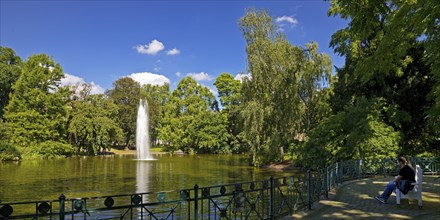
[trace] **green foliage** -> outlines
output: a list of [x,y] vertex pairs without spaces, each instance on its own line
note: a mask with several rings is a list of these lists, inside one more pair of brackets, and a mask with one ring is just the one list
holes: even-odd
[[113,89],[106,92],[110,98],[118,107],[118,120],[120,128],[124,131],[124,145],[127,147],[135,142],[136,123],[137,111],[139,103],[140,97],[140,84],[128,77],[127,77],[116,80],[113,84]]
[[299,84],[299,96],[302,102],[303,109],[302,116],[302,130],[305,134],[312,128],[313,128],[324,118],[328,117],[330,113],[329,97],[331,93],[330,84],[332,63],[330,57],[326,54],[318,53],[318,45],[314,42],[306,45],[306,51],[304,51],[304,59],[301,65],[301,70]]
[[346,56],[345,66],[337,71],[337,81],[334,91],[335,95],[332,99],[332,105],[334,112],[340,111],[359,97],[363,96],[369,99],[384,98],[387,104],[384,114],[386,123],[401,131],[403,135],[401,154],[415,154],[425,151],[439,150],[438,116],[440,112],[436,110],[439,94],[436,89],[440,78],[440,54],[439,50],[440,40],[438,20],[440,8],[438,1],[431,0],[411,1],[364,1],[353,5],[351,1],[341,0],[333,0],[329,15],[337,15],[350,20],[349,25],[345,28],[336,32],[332,37],[331,46],[339,53]]
[[94,155],[110,147],[122,137],[122,131],[117,122],[118,113],[118,109],[116,105],[102,94],[94,95],[87,94],[91,89],[85,85],[83,87],[82,97],[76,97],[76,99],[71,102],[71,117],[68,132],[69,130],[70,143],[76,148],[76,152],[84,152],[90,155]]
[[300,67],[299,63],[302,58],[302,48],[291,46],[282,34],[275,31],[276,27],[271,18],[265,11],[253,10],[248,10],[245,15],[240,20],[240,26],[247,44],[246,48],[248,59],[248,71],[252,77],[243,81],[242,93],[243,95],[241,116],[243,119],[243,131],[242,136],[246,144],[251,148],[252,160],[252,164],[259,166],[276,160],[281,146],[286,147],[296,133],[299,126],[297,122],[300,114],[298,94],[298,83]]
[[242,124],[240,119],[241,105],[240,107],[241,91],[241,82],[235,79],[231,74],[227,73],[223,73],[219,75],[214,83],[219,93],[220,102],[223,107],[221,112],[223,119],[227,125],[228,135],[228,141],[227,143],[233,153],[241,153],[246,152],[247,149],[245,148],[239,135],[242,131]]
[[217,77],[215,82],[214,83],[219,93],[220,102],[222,106],[226,109],[230,108],[230,107],[239,105],[240,101],[240,94],[241,84],[239,80],[234,79],[234,78],[231,74],[227,73],[222,73]]
[[306,166],[313,166],[321,167],[327,164],[339,161],[354,159],[359,159],[368,160],[373,158],[377,158],[381,159],[385,158],[396,157],[401,139],[401,134],[392,127],[388,125],[384,122],[380,112],[384,108],[384,104],[383,100],[377,99],[373,101],[369,101],[364,98],[360,98],[354,105],[326,119],[310,132],[310,139],[304,146],[300,155],[301,163]]
[[[59,141],[47,141],[40,143],[37,145],[36,152],[35,152],[37,157],[49,158],[53,158],[71,156],[73,152],[73,149],[71,145],[58,142]],[[34,156],[32,152],[31,154],[25,156],[30,157]]]
[[281,32],[276,32],[277,28],[270,17],[265,11],[253,10],[248,10],[245,16],[240,19],[240,26],[247,44],[246,49],[248,57],[248,71],[251,77],[243,81],[242,91],[241,114],[243,121],[243,131],[241,135],[251,150],[253,165],[261,165],[278,160],[281,153],[281,148],[287,148],[297,138],[314,126],[323,118],[328,115],[330,109],[327,101],[330,93],[328,89],[331,70],[331,61],[328,55],[318,53],[318,47],[316,43],[307,44],[305,49],[290,44]]
[[9,101],[9,96],[12,90],[12,85],[16,82],[20,75],[21,71],[22,62],[20,57],[16,56],[15,52],[10,48],[0,46],[0,117],[1,119],[4,113],[4,109],[7,105]]
[[[52,152],[58,152],[55,148],[65,149],[63,143],[66,137],[66,129],[67,125],[66,110],[67,98],[69,94],[68,90],[63,88],[58,87],[59,81],[64,76],[60,65],[55,63],[51,58],[43,54],[31,56],[24,64],[21,75],[12,88],[14,92],[12,94],[4,115],[6,128],[6,133],[10,143],[16,147],[21,152],[23,157],[30,155],[34,155],[31,157],[45,157],[52,155]],[[52,141],[51,147],[46,153],[44,147],[49,145],[41,144],[48,141]]]
[[170,94],[169,85],[170,84],[166,83],[163,85],[152,85],[148,84],[144,85],[141,89],[141,97],[145,97],[148,101],[149,108],[150,138],[153,145],[159,142],[158,137],[159,128],[164,116],[164,107],[167,103]]
[[19,151],[12,145],[6,142],[7,141],[0,140],[0,161],[14,160],[16,158],[20,158],[21,155]]
[[220,111],[216,100],[210,90],[189,77],[183,78],[176,89],[170,94],[169,85],[158,86],[146,85],[142,87],[131,78],[123,78],[114,82],[113,88],[104,95],[90,95],[90,87],[84,86],[84,90],[75,96],[66,88],[59,88],[59,82],[63,74],[61,66],[45,55],[33,55],[24,63],[11,48],[0,47],[0,160],[17,157],[30,158],[68,156],[74,153],[96,154],[108,147],[134,144],[138,104],[141,98],[147,99],[149,104],[151,140],[169,151],[181,150],[197,153],[250,153],[252,165],[259,166],[283,159],[281,148],[288,148],[288,158],[298,161],[307,166],[318,166],[339,160],[384,158],[428,152],[437,155],[440,151],[440,24],[440,5],[437,0],[402,1],[392,0],[364,1],[354,3],[347,0],[332,0],[329,15],[338,15],[349,21],[349,25],[333,34],[330,44],[336,52],[346,57],[345,65],[337,70],[336,76],[331,76],[331,61],[328,55],[318,52],[318,45],[313,42],[302,47],[291,44],[265,11],[251,9],[240,19],[239,24],[246,43],[248,77],[241,83],[228,73],[221,73],[215,82],[222,107]]
[[190,77],[185,77],[179,83],[176,89],[171,95],[167,104],[164,109],[165,111],[163,121],[159,130],[159,138],[163,143],[166,151],[175,151],[180,149],[186,152],[207,153],[221,153],[229,151],[226,144],[227,134],[226,125],[221,115],[214,109],[218,109],[216,100],[207,87],[203,87]]
[[6,135],[7,128],[6,130],[6,125],[2,119],[0,119],[0,141],[5,140],[3,141],[7,141],[8,139]]
[[[269,112],[269,110],[260,105],[260,103],[256,101],[252,101],[245,104],[242,110],[241,115],[244,122],[244,128],[243,135],[245,143],[250,147],[250,152],[252,156],[252,161],[253,165],[258,166],[263,165],[268,162],[266,159],[268,155],[270,145],[266,142],[271,141],[262,139],[267,137],[264,136],[264,122],[265,112]],[[269,159],[269,160],[273,160],[275,156],[273,153]]]
[[436,0],[402,1],[393,0],[365,1],[354,4],[350,1],[344,0],[332,0],[332,5],[328,15],[339,15],[345,19],[351,19],[347,28],[340,30],[333,35],[331,43],[339,53],[350,56],[355,60],[359,60],[360,64],[356,66],[355,71],[364,74],[364,80],[368,80],[372,73],[381,72],[384,74],[401,74],[404,67],[411,61],[405,57],[408,49],[412,48],[415,41],[423,43],[426,49],[426,58],[433,66],[434,75],[438,75],[438,69],[440,62],[440,53],[438,49],[440,45],[440,27],[438,19],[440,16],[440,3]]

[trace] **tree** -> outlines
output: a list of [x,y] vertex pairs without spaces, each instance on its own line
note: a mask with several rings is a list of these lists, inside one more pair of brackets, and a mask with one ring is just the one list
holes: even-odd
[[7,105],[9,101],[9,97],[11,92],[12,86],[18,79],[20,75],[21,71],[22,62],[20,57],[16,55],[14,51],[10,48],[0,46],[0,121],[2,118],[4,113],[4,109]]
[[339,15],[343,18],[350,19],[349,25],[345,28],[336,32],[332,37],[331,46],[339,53],[346,56],[345,66],[337,70],[337,83],[334,90],[335,95],[332,99],[333,111],[341,111],[360,97],[364,96],[369,99],[382,98],[386,100],[386,111],[381,112],[385,115],[384,122],[403,132],[403,139],[400,153],[415,154],[427,151],[439,150],[438,133],[438,127],[429,125],[437,125],[440,113],[436,107],[440,100],[438,93],[440,74],[440,53],[438,49],[433,49],[440,47],[440,40],[438,20],[440,8],[440,4],[436,1],[431,0],[411,1],[366,1],[353,4],[344,0],[333,0],[329,15]]
[[140,84],[128,77],[127,77],[116,80],[113,84],[113,89],[106,92],[110,99],[116,104],[118,108],[118,122],[124,133],[124,146],[127,147],[131,144],[134,144],[135,135],[136,129],[136,125],[137,111],[139,103],[140,98]]
[[228,144],[233,152],[237,153],[241,153],[247,150],[244,145],[243,147],[242,141],[239,135],[242,131],[242,125],[240,122],[240,117],[241,108],[240,104],[241,92],[241,82],[235,79],[231,74],[227,73],[223,73],[219,75],[214,83],[219,93],[220,104],[224,107],[221,111],[222,116],[227,124],[228,136]]
[[16,56],[15,52],[10,48],[0,46],[0,160],[10,160],[16,157],[20,157],[20,154],[16,148],[11,144],[7,143],[6,130],[6,126],[3,120],[3,116],[5,109],[9,102],[9,98],[12,92],[12,85],[16,82],[19,77],[21,72],[22,62],[20,57]]
[[298,93],[299,87],[298,82],[300,77],[301,65],[304,58],[303,53],[303,49],[292,45],[287,41],[282,33],[276,32],[277,28],[270,17],[266,12],[257,10],[248,10],[245,15],[240,20],[240,26],[247,44],[246,49],[248,60],[248,71],[251,76],[243,81],[242,94],[242,109],[241,116],[243,120],[243,131],[242,136],[246,144],[251,148],[252,160],[252,164],[257,166],[277,160],[282,152],[281,148],[288,146],[293,140],[299,130],[300,112]]
[[392,158],[397,156],[396,152],[400,144],[401,134],[392,127],[386,124],[382,117],[381,111],[384,107],[385,103],[383,99],[377,99],[370,101],[364,98],[360,98],[354,105],[349,107],[344,111],[342,111],[323,120],[318,126],[311,130],[309,140],[305,145],[301,152],[299,161],[305,166],[310,167],[322,167],[331,163],[353,159],[360,159],[364,160]]
[[25,157],[52,157],[71,154],[72,149],[69,144],[65,144],[67,119],[66,116],[66,106],[69,94],[68,89],[58,87],[60,80],[64,75],[61,66],[53,61],[53,59],[43,54],[31,56],[25,63],[20,77],[12,87],[13,91],[9,103],[6,107],[5,118],[6,132],[10,143],[14,145]]
[[227,135],[226,125],[222,119],[220,114],[213,110],[218,109],[216,100],[213,95],[207,87],[203,87],[190,77],[185,77],[179,83],[177,87],[172,93],[166,106],[163,121],[159,130],[159,139],[164,143],[166,150],[173,151],[180,149],[186,152],[207,153],[221,153],[229,151],[226,144]]
[[318,53],[318,45],[314,42],[306,45],[306,49],[304,52],[304,60],[301,66],[301,69],[299,83],[299,96],[303,106],[302,119],[302,130],[306,135],[309,130],[313,128],[323,119],[330,115],[330,110],[329,99],[331,90],[330,85],[332,63],[330,57],[326,54]]
[[158,143],[158,135],[160,124],[162,123],[164,115],[164,106],[168,103],[168,99],[170,94],[169,88],[169,84],[165,83],[164,85],[155,85],[147,84],[142,87],[141,92],[141,97],[145,97],[148,101],[149,108],[150,138],[153,144]]
[[215,82],[214,83],[219,93],[220,102],[223,107],[223,108],[227,109],[233,106],[239,105],[240,101],[240,94],[241,84],[239,80],[234,79],[234,78],[231,74],[227,73],[222,73],[217,77]]
[[122,134],[122,131],[117,122],[118,112],[117,106],[110,100],[101,94],[94,95],[90,95],[90,86],[84,84],[83,87],[82,95],[74,100],[72,102],[71,118],[68,130],[70,134],[70,140],[73,146],[75,146],[78,153],[83,151],[90,155],[94,155],[101,152],[107,148],[111,147],[113,143],[117,141]]

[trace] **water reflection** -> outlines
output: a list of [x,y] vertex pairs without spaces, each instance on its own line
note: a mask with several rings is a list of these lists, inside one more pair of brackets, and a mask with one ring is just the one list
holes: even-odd
[[149,192],[149,186],[148,188],[149,182],[149,177],[151,170],[151,168],[153,161],[139,160],[137,161],[136,170],[136,193],[144,193]]
[[270,176],[292,175],[291,173],[283,172],[277,172],[248,166],[243,156],[234,155],[215,155],[177,156],[161,155],[154,161],[136,161],[133,154],[128,156],[100,157],[75,157],[64,159],[42,160],[29,160],[16,163],[0,163],[0,199],[4,202],[57,199],[61,193],[70,198],[135,193],[153,192],[193,188],[196,183],[201,187],[215,185],[266,179]]

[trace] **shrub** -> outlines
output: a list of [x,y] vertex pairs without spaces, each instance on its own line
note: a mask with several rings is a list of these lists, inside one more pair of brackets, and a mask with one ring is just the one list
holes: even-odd
[[12,160],[17,157],[20,158],[20,153],[14,146],[10,144],[5,141],[1,141],[0,139],[0,161],[3,161]]
[[322,167],[334,162],[355,159],[370,160],[374,159],[395,158],[398,150],[401,139],[401,133],[397,131],[391,126],[387,125],[382,118],[380,110],[383,109],[382,102],[376,100],[370,101],[361,98],[355,105],[349,107],[345,110],[334,115],[324,120],[315,128],[311,130],[308,141],[304,146],[301,153],[301,161],[304,166],[317,167]]
[[71,145],[53,141],[46,141],[44,142],[39,144],[38,147],[38,154],[45,158],[53,158],[63,156],[68,156],[72,155],[73,151],[73,147]]

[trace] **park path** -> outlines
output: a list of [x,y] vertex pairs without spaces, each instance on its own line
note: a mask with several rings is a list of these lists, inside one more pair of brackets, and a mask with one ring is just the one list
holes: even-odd
[[372,198],[382,192],[391,177],[385,178],[371,178],[347,182],[337,187],[338,188],[329,194],[329,199],[323,200],[316,204],[312,210],[305,213],[296,214],[291,217],[282,218],[283,220],[294,219],[385,219],[440,219],[440,178],[437,176],[424,176],[423,189],[423,209],[418,209],[417,200],[402,200],[400,206],[397,205],[394,194],[388,199],[388,204],[382,204]]

